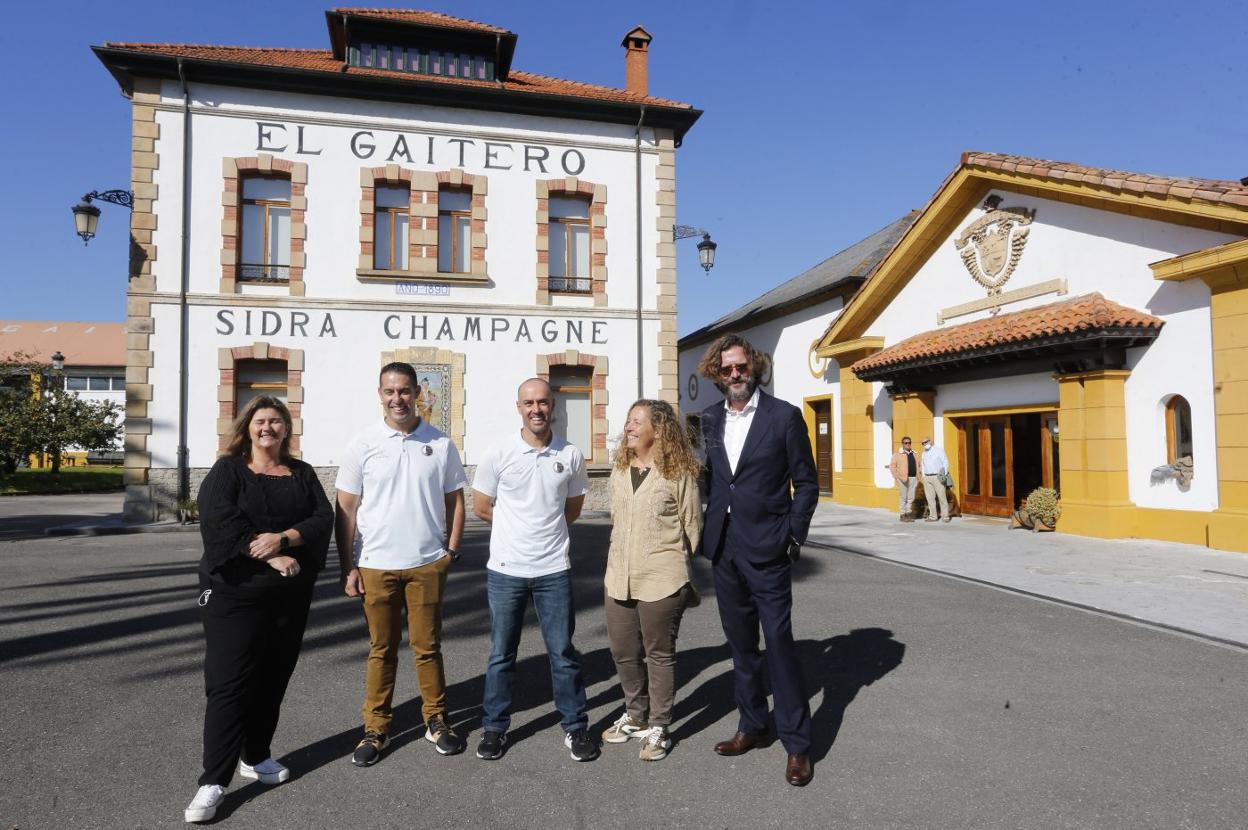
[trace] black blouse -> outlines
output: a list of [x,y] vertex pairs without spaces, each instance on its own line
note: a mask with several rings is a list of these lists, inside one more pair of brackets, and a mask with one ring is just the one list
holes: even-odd
[[[333,528],[333,511],[313,467],[294,458],[285,462],[293,474],[287,477],[258,475],[249,469],[245,459],[230,456],[218,459],[201,485],[198,496],[201,535],[205,549],[199,571],[213,581],[239,587],[265,587],[313,581],[324,564]],[[300,573],[298,577],[283,577],[267,563],[245,556],[251,540],[259,533],[279,533],[289,529],[297,530],[304,543],[285,552],[299,561]]]

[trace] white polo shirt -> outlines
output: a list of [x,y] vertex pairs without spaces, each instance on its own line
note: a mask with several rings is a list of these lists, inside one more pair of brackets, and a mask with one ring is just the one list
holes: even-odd
[[564,511],[566,500],[588,493],[588,477],[582,452],[560,436],[553,436],[548,447],[533,448],[517,433],[487,450],[476,467],[472,488],[495,500],[488,569],[520,578],[532,578],[559,573],[570,568],[569,550],[570,540]]
[[458,450],[447,436],[423,420],[412,433],[404,433],[391,427],[382,419],[355,436],[346,449],[335,480],[337,489],[360,496],[357,518],[356,564],[363,568],[395,570],[417,567],[433,562],[445,555],[445,495],[462,488],[467,481]]

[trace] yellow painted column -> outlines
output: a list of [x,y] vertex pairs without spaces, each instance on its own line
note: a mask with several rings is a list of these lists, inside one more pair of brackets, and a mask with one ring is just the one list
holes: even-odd
[[920,444],[924,437],[934,437],[934,411],[935,391],[923,390],[896,394],[892,395],[893,407],[893,446],[889,449],[896,450],[900,445],[901,439],[905,436],[911,436],[915,451],[920,453]]
[[1119,538],[1132,535],[1133,505],[1129,498],[1127,469],[1125,383],[1130,373],[1126,370],[1098,370],[1059,376],[1059,425],[1062,514],[1057,527],[1058,531],[1105,538]]
[[834,473],[834,501],[845,504],[875,507],[878,501],[874,476],[873,403],[872,383],[858,379],[848,367],[851,361],[846,360],[840,369],[841,429],[840,436],[842,468]]
[[[1219,506],[1210,517],[1208,545],[1221,549],[1248,552],[1248,287],[1237,280],[1206,279],[1211,288],[1211,305]],[[1200,475],[1199,459],[1195,459],[1194,475]]]

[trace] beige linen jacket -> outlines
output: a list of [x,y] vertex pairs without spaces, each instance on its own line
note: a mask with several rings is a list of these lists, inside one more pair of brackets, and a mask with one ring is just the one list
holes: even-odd
[[697,480],[689,475],[675,480],[663,478],[656,469],[652,469],[634,494],[629,470],[614,469],[611,475],[613,526],[604,583],[607,595],[616,600],[656,601],[672,595],[690,580],[690,559],[700,540],[703,524],[700,495]]

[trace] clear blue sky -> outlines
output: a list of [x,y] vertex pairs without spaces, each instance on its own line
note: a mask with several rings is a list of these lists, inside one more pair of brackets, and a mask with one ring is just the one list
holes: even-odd
[[[680,243],[680,330],[683,334],[731,310],[926,202],[966,149],[1012,153],[1148,173],[1235,179],[1248,175],[1248,12],[1242,2],[908,2],[760,2],[756,0],[608,3],[477,0],[400,3],[372,0],[364,5],[426,8],[504,26],[520,35],[514,65],[519,69],[614,86],[623,86],[622,35],[639,22],[651,31],[650,91],[706,110],[678,153],[678,220],[709,229],[720,246],[718,264],[708,277],[698,268],[694,239]],[[126,210],[104,204],[99,235],[86,249],[73,233],[69,208],[86,190],[128,187],[129,111],[114,82],[87,47],[109,40],[151,41],[325,48],[328,42],[322,11],[332,3],[285,0],[195,2],[61,2],[8,7],[0,40],[9,70],[0,145],[11,185],[3,204],[3,284],[0,319],[123,320],[127,248]],[[759,167],[784,171],[779,177],[758,175]]]

